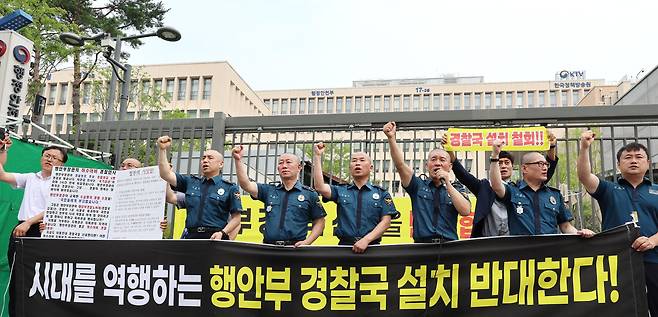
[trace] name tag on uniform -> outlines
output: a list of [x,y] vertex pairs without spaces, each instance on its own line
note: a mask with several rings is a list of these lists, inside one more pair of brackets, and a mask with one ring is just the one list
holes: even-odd
[[649,193],[654,195],[658,195],[658,189],[649,189]]

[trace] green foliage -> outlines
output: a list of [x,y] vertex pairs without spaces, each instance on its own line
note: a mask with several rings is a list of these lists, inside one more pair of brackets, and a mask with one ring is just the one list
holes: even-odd
[[35,71],[28,86],[27,101],[28,104],[32,103],[35,97],[44,86],[45,78],[57,68],[73,52],[72,48],[67,46],[59,40],[58,34],[64,32],[68,32],[77,30],[76,25],[67,22],[62,18],[65,13],[62,9],[52,5],[52,2],[48,0],[4,0],[0,2],[0,15],[5,15],[17,9],[21,9],[31,15],[33,19],[33,23],[17,31],[34,43],[35,56],[33,58]]
[[[322,160],[322,165],[323,171],[331,176],[336,177],[342,180],[348,180],[350,177],[349,167],[351,155],[351,144],[342,143],[340,139],[334,143],[325,143],[325,151]],[[309,144],[304,144],[302,150],[307,157],[313,157],[313,145]]]

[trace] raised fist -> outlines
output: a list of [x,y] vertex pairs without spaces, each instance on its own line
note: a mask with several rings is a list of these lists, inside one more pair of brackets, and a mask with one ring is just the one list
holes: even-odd
[[317,155],[322,156],[324,153],[326,147],[323,142],[319,142],[319,143],[314,144],[313,149],[314,154]]
[[587,131],[582,132],[581,137],[581,142],[580,140],[581,145],[581,149],[582,148],[586,149],[590,147],[595,138],[596,134],[592,131],[591,130],[587,130]]
[[232,157],[236,160],[241,160],[241,159],[243,155],[243,147],[242,145],[238,145],[234,147],[232,151]]
[[158,138],[157,142],[160,149],[165,150],[171,147],[172,143],[172,139],[168,136],[160,136],[162,137]]
[[396,131],[396,124],[394,121],[390,121],[383,126],[383,131],[388,138],[395,137]]

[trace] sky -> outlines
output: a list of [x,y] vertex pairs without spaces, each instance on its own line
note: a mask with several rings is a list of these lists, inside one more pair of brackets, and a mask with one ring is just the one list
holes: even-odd
[[222,61],[228,61],[254,90],[351,87],[353,80],[437,77],[447,74],[462,76],[484,76],[485,82],[551,80],[559,70],[585,70],[588,78],[616,82],[626,75],[635,76],[643,70],[645,74],[658,65],[658,46],[655,22],[658,11],[658,1],[558,1],[494,1],[348,0],[162,0],[169,9],[163,24],[179,29],[183,39],[174,43],[148,37],[139,49],[125,49],[131,54],[128,62],[133,65]]

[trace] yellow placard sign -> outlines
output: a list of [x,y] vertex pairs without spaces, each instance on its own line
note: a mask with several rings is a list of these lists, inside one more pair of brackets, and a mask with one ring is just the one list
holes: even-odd
[[[262,231],[265,219],[265,209],[263,203],[257,200],[252,199],[249,195],[242,195],[243,212],[241,222],[241,230],[236,239],[238,241],[261,243],[263,239]],[[382,238],[382,244],[413,243],[412,233],[413,233],[411,208],[411,201],[409,197],[395,197],[393,200],[396,208],[401,214],[399,218],[392,220],[391,225]],[[338,245],[338,239],[333,234],[335,228],[337,224],[336,217],[336,204],[333,202],[322,203],[327,215],[325,218],[325,228],[323,233],[312,245]],[[471,230],[473,219],[473,212],[475,204],[475,196],[469,195],[471,202],[471,215],[464,217],[458,217],[457,229],[457,233],[460,239],[465,239],[470,237]],[[183,232],[185,225],[186,212],[183,208],[175,211],[174,239],[179,239]]]
[[549,149],[548,133],[546,128],[541,126],[536,127],[503,128],[495,129],[472,129],[450,128],[447,132],[447,138],[446,150],[457,151],[490,151],[494,140],[498,139],[506,141],[503,149],[507,151],[544,151]]

